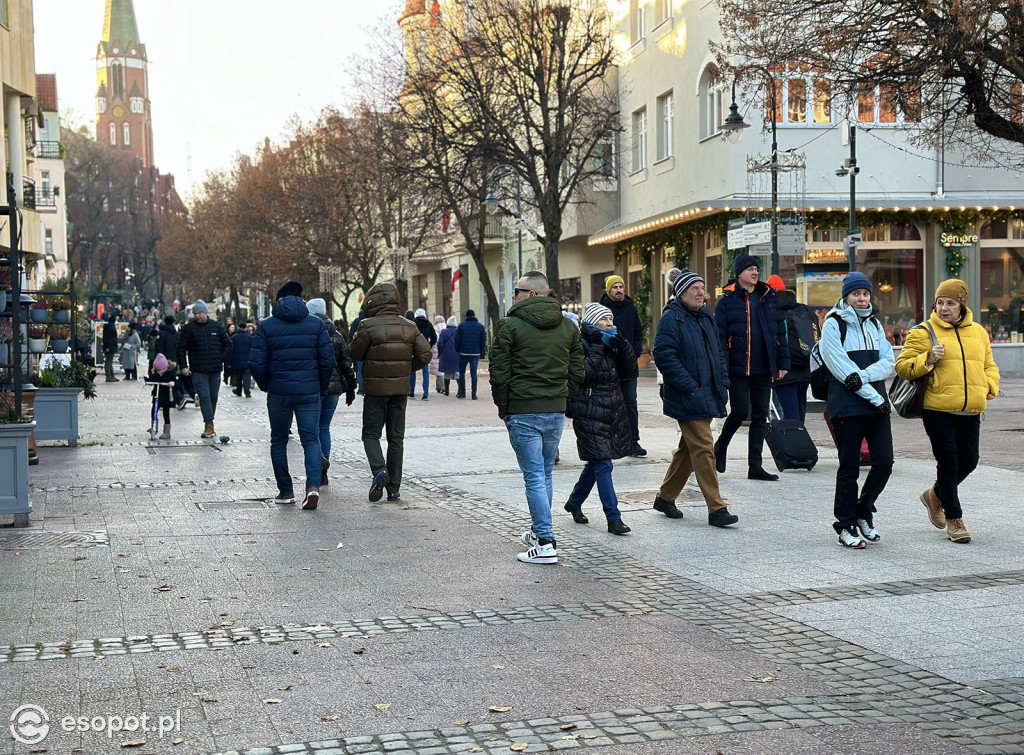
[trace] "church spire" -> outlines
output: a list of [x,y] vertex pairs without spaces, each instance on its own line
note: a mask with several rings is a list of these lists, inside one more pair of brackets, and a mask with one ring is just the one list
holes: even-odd
[[101,44],[108,47],[115,44],[126,50],[132,43],[137,46],[143,56],[145,56],[145,47],[140,43],[134,8],[133,0],[106,0],[106,6]]

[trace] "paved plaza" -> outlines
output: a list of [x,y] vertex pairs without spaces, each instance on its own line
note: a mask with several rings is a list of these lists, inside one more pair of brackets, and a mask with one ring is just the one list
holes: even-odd
[[[640,379],[641,438],[650,455],[616,463],[615,479],[630,537],[608,535],[595,491],[585,508],[592,523],[577,526],[561,508],[582,467],[568,425],[554,477],[559,566],[531,566],[516,562],[519,534],[529,526],[521,475],[484,383],[479,402],[438,396],[409,401],[402,502],[368,503],[369,475],[359,438],[361,400],[335,415],[331,478],[316,512],[274,505],[265,401],[257,391],[250,401],[222,391],[216,427],[233,438],[227,446],[199,440],[203,422],[193,406],[173,414],[173,441],[148,441],[148,392],[133,383],[99,384],[99,399],[81,404],[81,444],[40,444],[40,465],[32,468],[32,527],[0,530],[0,692],[4,721],[21,705],[39,706],[50,719],[47,737],[32,745],[5,738],[2,753],[495,753],[593,749],[599,753],[1022,753],[1024,737],[1024,553],[1018,524],[1024,488],[1024,381],[1008,381],[982,426],[982,465],[962,488],[971,544],[955,545],[930,524],[918,495],[935,474],[921,422],[893,419],[897,464],[875,519],[883,540],[860,552],[839,547],[830,525],[836,456],[820,415],[807,420],[822,458],[813,472],[786,472],[776,484],[746,480],[745,435],[733,442],[721,492],[740,523],[727,531],[709,527],[702,497],[692,480],[679,501],[685,519],[670,521],[650,508],[678,435],[672,422],[662,416],[654,379]],[[168,731],[93,731],[93,722],[144,714]],[[289,452],[293,472],[301,471],[301,448],[294,442]]]

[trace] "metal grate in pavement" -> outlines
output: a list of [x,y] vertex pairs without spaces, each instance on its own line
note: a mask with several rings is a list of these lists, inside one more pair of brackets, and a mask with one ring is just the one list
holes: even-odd
[[268,509],[269,507],[266,501],[262,499],[242,499],[238,500],[213,501],[197,502],[194,503],[200,511],[223,510],[253,510]]
[[66,533],[46,532],[33,532],[0,536],[0,550],[18,550],[52,548],[89,547],[109,547],[109,540],[106,532],[70,532]]
[[206,444],[196,444],[192,445],[186,445],[160,446],[146,445],[145,448],[151,455],[160,455],[170,452],[193,452],[200,451],[204,449],[208,449],[220,453],[221,449],[217,446]]

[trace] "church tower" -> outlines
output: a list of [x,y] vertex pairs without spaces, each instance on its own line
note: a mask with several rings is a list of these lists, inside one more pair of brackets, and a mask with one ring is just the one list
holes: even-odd
[[97,140],[140,157],[143,168],[154,166],[150,104],[148,88],[148,65],[145,45],[140,42],[132,0],[106,0],[103,34],[97,50]]

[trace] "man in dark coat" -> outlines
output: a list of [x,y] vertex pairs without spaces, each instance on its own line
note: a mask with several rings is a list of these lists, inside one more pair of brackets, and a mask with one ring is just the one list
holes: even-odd
[[715,447],[717,472],[725,472],[728,445],[736,431],[749,416],[750,420],[748,439],[748,479],[772,481],[779,480],[778,475],[767,472],[762,466],[762,453],[767,424],[773,380],[785,378],[790,366],[790,356],[783,317],[778,307],[773,289],[759,280],[759,265],[755,257],[740,253],[734,263],[735,284],[732,290],[726,290],[716,306],[715,315],[718,327],[721,350],[727,354],[730,385],[729,393],[730,411]]
[[206,303],[202,300],[197,300],[192,308],[193,319],[183,327],[179,334],[177,346],[177,361],[183,377],[191,377],[198,395],[204,422],[203,439],[215,436],[214,421],[221,379],[221,372],[225,362],[231,358],[231,341],[224,326],[220,322],[210,319]]
[[245,398],[251,398],[251,372],[248,365],[255,333],[255,327],[250,323],[231,337],[232,343],[232,357],[231,361],[233,384],[233,394],[240,397],[244,391]]
[[248,367],[261,390],[267,393],[267,406],[271,429],[271,460],[279,492],[274,503],[286,504],[295,502],[292,479],[288,469],[287,456],[288,437],[294,416],[303,451],[306,482],[303,509],[312,510],[318,508],[322,456],[319,438],[319,423],[322,393],[327,392],[335,364],[334,352],[325,323],[317,316],[311,316],[301,297],[302,287],[298,282],[290,281],[278,290],[270,317],[261,322],[254,336]]
[[[363,363],[364,393],[362,424],[362,441],[373,476],[369,497],[370,502],[380,501],[386,488],[389,501],[399,501],[404,449],[405,414],[408,398],[409,375],[429,365],[432,355],[430,346],[413,321],[401,316],[399,308],[400,296],[395,283],[375,284],[367,293],[362,305],[366,317],[360,323],[348,348],[349,355],[355,361]],[[388,447],[386,460],[380,444],[381,432],[386,429]]]
[[117,313],[111,313],[107,318],[102,330],[102,346],[104,357],[105,382],[117,382],[120,380],[114,375],[113,366],[114,357],[118,349],[118,336],[116,324],[117,318]]
[[486,353],[487,345],[487,337],[486,328],[478,321],[474,311],[468,309],[462,323],[458,325],[455,337],[455,348],[459,355],[458,389],[457,398],[466,399],[466,389],[465,372],[468,365],[470,369],[472,399],[477,400],[478,375],[477,370],[481,356]]
[[739,518],[728,511],[720,493],[713,449],[711,418],[724,417],[730,376],[724,353],[720,349],[715,321],[705,303],[706,297],[705,281],[696,273],[683,269],[673,284],[674,299],[666,306],[658,327],[654,350],[654,357],[663,376],[663,412],[679,422],[680,440],[653,506],[670,518],[684,518],[675,502],[693,471],[708,506],[709,525],[723,527],[735,524]]
[[[621,336],[630,344],[635,358],[641,354],[644,337],[645,324],[640,322],[639,314],[632,299],[626,295],[624,282],[621,276],[611,275],[605,279],[606,292],[601,298],[599,303],[611,310],[617,332]],[[645,457],[647,452],[640,444],[637,399],[637,378],[622,382],[622,388],[632,440],[631,457]]]

